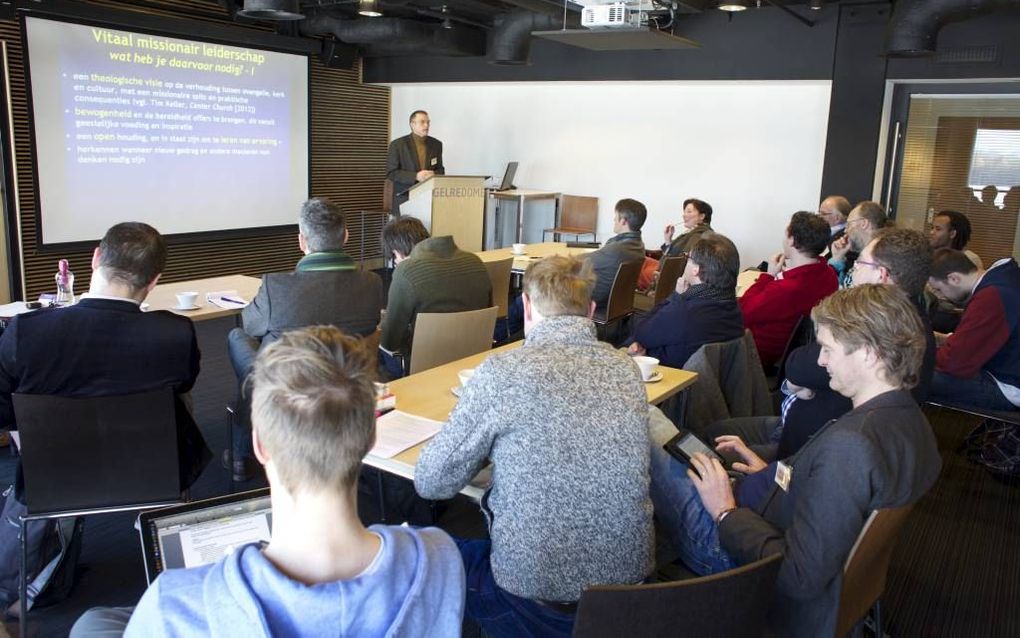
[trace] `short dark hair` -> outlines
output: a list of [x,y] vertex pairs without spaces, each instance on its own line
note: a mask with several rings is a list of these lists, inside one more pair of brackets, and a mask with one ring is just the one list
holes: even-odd
[[890,223],[884,207],[877,202],[871,201],[861,201],[855,208],[858,212],[861,218],[868,220],[871,228],[875,230],[886,227]]
[[937,280],[946,281],[950,273],[967,274],[975,272],[978,268],[976,264],[962,251],[950,248],[941,248],[934,252],[930,276]]
[[314,198],[307,201],[302,205],[299,215],[299,229],[305,240],[307,248],[312,252],[333,251],[342,250],[344,244],[345,226],[345,219],[341,208],[327,199]]
[[416,115],[421,114],[426,115],[424,116],[428,117],[428,112],[424,110],[415,110],[410,114],[409,118],[409,122],[413,121]]
[[647,217],[647,210],[644,204],[634,199],[625,198],[618,201],[615,206],[615,211],[625,222],[631,231],[637,231],[641,229]]
[[704,201],[696,198],[691,198],[684,200],[683,205],[684,210],[689,205],[693,205],[696,210],[701,214],[704,215],[704,223],[710,224],[712,219],[713,209],[711,205]]
[[118,281],[128,286],[133,294],[143,289],[159,275],[164,269],[168,253],[165,241],[157,230],[148,224],[137,222],[124,222],[115,225],[108,230],[101,241],[99,248],[100,254],[98,267],[108,281]]
[[946,217],[949,221],[949,229],[956,232],[952,238],[951,243],[951,248],[962,251],[969,242],[972,232],[971,224],[966,215],[960,212],[952,210],[944,210],[937,213],[934,217]]
[[734,243],[726,237],[720,234],[712,232],[706,232],[695,242],[688,255],[688,259],[700,268],[698,277],[704,283],[715,288],[735,292],[740,266],[740,260],[738,251]]
[[887,228],[879,231],[872,249],[872,255],[876,262],[885,267],[897,285],[913,298],[922,293],[931,271],[933,252],[927,238],[923,233],[915,230],[900,228]]
[[424,240],[429,238],[430,236],[424,225],[419,219],[409,216],[401,216],[390,221],[384,226],[381,239],[384,258],[390,258],[394,257],[394,251],[398,251],[405,257],[409,256],[415,245]]
[[787,234],[793,239],[794,247],[797,251],[816,258],[828,246],[831,234],[829,225],[819,216],[813,213],[804,211],[794,213],[787,228]]

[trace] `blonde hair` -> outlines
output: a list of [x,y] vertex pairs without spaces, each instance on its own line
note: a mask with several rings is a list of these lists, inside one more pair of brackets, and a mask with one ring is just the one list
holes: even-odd
[[551,256],[529,265],[523,277],[523,292],[527,294],[532,304],[544,318],[563,315],[588,316],[595,282],[595,274],[587,260],[573,257]]
[[918,384],[921,365],[926,347],[925,329],[918,313],[904,291],[897,286],[874,284],[866,284],[838,291],[821,301],[812,311],[811,316],[817,328],[826,327],[836,341],[848,354],[866,346],[883,362],[885,381],[897,387],[910,388]]
[[252,402],[252,422],[262,446],[273,460],[283,486],[293,494],[303,488],[343,490],[354,484],[363,458],[373,445],[375,430],[375,390],[374,386],[375,358],[360,339],[348,336],[332,326],[315,326],[285,333],[258,355],[250,378]]

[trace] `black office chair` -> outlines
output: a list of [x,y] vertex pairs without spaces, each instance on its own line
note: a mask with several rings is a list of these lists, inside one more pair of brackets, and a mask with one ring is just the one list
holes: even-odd
[[94,398],[71,398],[43,395],[13,394],[13,403],[20,436],[21,466],[24,479],[23,499],[27,512],[21,519],[21,562],[19,590],[21,605],[19,636],[25,636],[28,618],[27,589],[27,527],[29,522],[153,508],[180,502],[183,498],[178,455],[178,438],[173,389],[165,388],[139,394]]
[[586,589],[580,598],[573,633],[574,638],[657,637],[671,635],[745,637],[757,637],[762,635],[767,612],[773,596],[782,556],[776,554],[747,565],[715,575],[671,582],[628,586],[597,586]]

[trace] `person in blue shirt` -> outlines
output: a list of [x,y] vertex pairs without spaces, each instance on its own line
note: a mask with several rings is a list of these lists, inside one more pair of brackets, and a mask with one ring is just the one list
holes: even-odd
[[630,354],[651,356],[659,359],[662,364],[671,367],[682,368],[690,356],[706,343],[722,342],[740,338],[744,332],[743,317],[735,295],[740,262],[738,251],[732,241],[720,234],[710,232],[704,234],[691,248],[684,271],[676,286],[676,290],[637,324],[631,336],[625,343]]
[[[286,333],[259,354],[252,373],[253,447],[269,481],[273,514],[272,538],[266,545],[247,544],[215,563],[199,567],[166,570],[150,586],[131,615],[123,634],[127,636],[442,636],[459,635],[464,610],[465,578],[459,551],[447,533],[435,528],[418,529],[378,525],[364,528],[357,515],[357,479],[362,459],[372,447],[375,436],[374,353],[333,327],[318,326]],[[93,609],[77,621],[71,636],[110,635],[111,624],[126,616],[126,610]]]

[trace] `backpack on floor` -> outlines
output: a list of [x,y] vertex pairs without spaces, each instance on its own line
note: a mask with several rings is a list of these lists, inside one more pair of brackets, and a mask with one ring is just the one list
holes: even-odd
[[965,443],[967,456],[975,462],[985,467],[994,474],[1002,478],[1020,477],[1020,426],[1002,421],[986,419],[977,430],[969,436]]
[[[80,555],[84,519],[78,517],[53,520],[30,521],[26,528],[28,556],[27,566],[28,584],[28,608],[56,603],[67,598],[73,586],[76,566]],[[21,559],[20,517],[27,512],[26,506],[17,499],[13,484],[3,494],[3,507],[0,513],[0,601],[1,609],[6,609],[20,598],[19,579]]]

